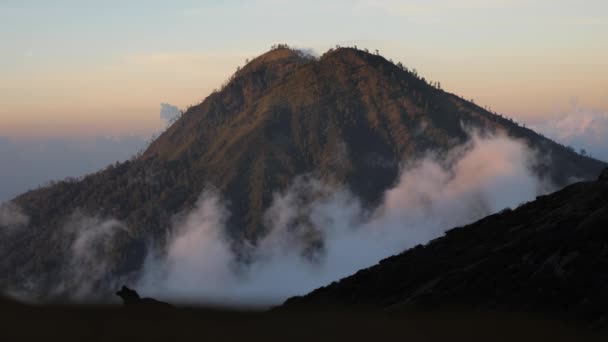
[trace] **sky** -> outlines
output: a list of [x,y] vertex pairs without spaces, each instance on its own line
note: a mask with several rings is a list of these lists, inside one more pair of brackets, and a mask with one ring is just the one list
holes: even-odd
[[608,160],[608,150],[597,148],[608,139],[608,112],[608,2],[601,0],[405,0],[295,1],[273,0],[231,1],[138,1],[0,0],[0,137],[13,143],[37,141],[41,144],[50,139],[69,141],[94,140],[100,138],[147,137],[167,126],[159,114],[159,104],[165,103],[184,108],[200,102],[249,59],[267,51],[272,44],[283,43],[321,53],[336,44],[380,50],[382,55],[416,69],[429,80],[441,82],[443,88],[534,127],[555,139],[576,144]]
[[0,0],[0,75],[0,136],[31,137],[147,134],[163,126],[158,114],[158,103],[167,102],[182,108],[199,102],[224,81],[244,60],[265,52],[272,44],[281,42],[322,52],[335,44],[352,44],[378,50],[384,55],[416,69],[428,79],[441,81],[443,88],[513,117],[530,121],[568,111],[573,100],[592,111],[608,111],[608,3],[604,1],[538,0],[425,0],[293,1],[271,0],[237,1],[54,1]]
[[14,141],[0,137],[0,204],[23,192],[34,189],[51,181],[57,181],[69,177],[79,177],[102,169],[110,164],[127,159],[146,146],[148,140],[137,136],[126,136],[113,138],[99,137],[84,139],[51,138],[43,139]]

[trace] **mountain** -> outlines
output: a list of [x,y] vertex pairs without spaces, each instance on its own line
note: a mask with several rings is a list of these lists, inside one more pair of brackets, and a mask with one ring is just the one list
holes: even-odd
[[[285,189],[298,175],[312,174],[330,183],[345,185],[368,206],[372,207],[380,201],[384,192],[396,182],[401,164],[432,151],[445,151],[470,139],[469,129],[485,132],[500,132],[521,140],[547,158],[535,165],[535,172],[549,178],[558,185],[565,185],[576,179],[592,179],[607,164],[581,155],[501,116],[491,113],[472,103],[431,85],[416,73],[383,57],[352,48],[332,49],[317,59],[282,45],[253,60],[237,71],[221,89],[212,93],[200,104],[190,107],[142,153],[123,163],[118,163],[80,179],[69,179],[22,194],[12,201],[28,219],[27,229],[0,230],[3,246],[0,250],[0,288],[26,290],[60,282],[60,271],[67,271],[63,261],[70,259],[65,229],[76,218],[88,226],[101,224],[99,220],[113,218],[110,224],[121,227],[112,241],[107,243],[104,257],[114,258],[98,282],[119,276],[126,277],[137,272],[144,261],[148,245],[161,245],[170,233],[171,222],[175,214],[192,208],[204,189],[214,187],[229,204],[230,216],[228,228],[236,252],[242,244],[254,244],[266,231],[263,215],[275,192]],[[78,227],[67,228],[72,235]],[[90,266],[97,266],[93,260],[88,260]]]
[[459,308],[510,311],[521,313],[534,313],[573,318],[608,326],[608,296],[605,290],[608,284],[608,169],[606,169],[597,181],[576,183],[550,195],[542,196],[513,210],[506,210],[469,225],[452,229],[443,237],[383,260],[378,264],[304,296],[292,298],[286,301],[284,308],[298,308],[316,306],[330,306],[334,308],[371,308],[397,312],[412,309]]

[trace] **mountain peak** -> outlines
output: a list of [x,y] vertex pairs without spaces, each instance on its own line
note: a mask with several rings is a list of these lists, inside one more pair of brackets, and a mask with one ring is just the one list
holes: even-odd
[[300,55],[297,49],[292,48],[284,46],[278,46],[280,47],[275,47],[255,58],[252,62],[258,60],[269,62],[286,58],[292,58],[297,57]]
[[237,71],[237,72],[234,76],[236,77],[245,75],[249,73],[263,71],[271,69],[276,72],[282,69],[290,69],[305,62],[309,61],[313,58],[300,50],[294,49],[280,44],[276,46],[273,46],[271,50],[262,54],[247,62],[245,66]]
[[362,50],[351,47],[340,47],[330,49],[318,58],[306,50],[289,47],[283,44],[279,44],[274,46],[268,51],[247,62],[245,66],[237,72],[236,76],[245,74],[249,71],[254,71],[262,69],[279,69],[286,66],[298,66],[306,63],[313,62],[323,63],[327,62],[331,63],[336,62],[348,64],[354,67],[360,66],[363,64],[377,64],[381,62],[390,63],[387,59],[378,54],[373,54],[366,50]]

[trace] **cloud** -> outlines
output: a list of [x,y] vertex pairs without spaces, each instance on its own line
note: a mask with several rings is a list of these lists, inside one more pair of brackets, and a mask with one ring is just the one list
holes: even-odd
[[0,228],[4,227],[7,228],[13,228],[25,226],[29,223],[29,217],[23,213],[23,212],[18,206],[11,202],[0,202]]
[[[384,194],[383,202],[375,208],[368,208],[344,185],[330,184],[309,175],[297,176],[288,188],[275,193],[271,204],[264,215],[265,234],[254,244],[233,240],[227,235],[230,213],[218,190],[208,189],[203,192],[193,208],[175,215],[164,239],[148,240],[148,250],[143,266],[133,274],[117,276],[122,242],[135,239],[122,222],[77,211],[67,221],[58,238],[63,241],[64,263],[58,276],[62,280],[51,290],[51,296],[67,296],[73,300],[88,301],[103,298],[115,298],[110,294],[124,283],[136,287],[143,295],[176,302],[199,303],[234,306],[266,306],[278,304],[290,296],[303,294],[377,263],[381,259],[441,236],[448,229],[470,223],[507,207],[515,207],[551,190],[551,185],[538,178],[530,169],[538,160],[538,155],[523,143],[504,136],[483,136],[472,134],[470,141],[445,153],[430,153],[425,157],[405,164],[395,186]],[[32,279],[29,292],[36,292],[32,284],[43,283]]]
[[594,157],[608,161],[608,112],[590,110],[579,106],[575,102],[569,112],[556,115],[554,119],[531,123],[532,128],[550,138],[563,144],[571,146],[577,150],[584,149]]
[[148,258],[138,285],[147,294],[170,300],[194,301],[227,305],[275,305],[288,297],[304,293],[372,265],[381,259],[442,235],[447,229],[474,221],[506,207],[514,207],[549,190],[548,185],[529,171],[537,156],[522,143],[503,136],[483,137],[474,135],[469,143],[455,148],[446,155],[432,155],[404,166],[402,173],[395,187],[386,192],[383,203],[373,210],[365,207],[346,187],[327,184],[309,176],[298,177],[285,191],[275,194],[271,205],[265,214],[265,222],[268,232],[256,245],[241,247],[238,258],[226,233],[225,223],[229,215],[219,195],[213,192],[203,192],[194,209],[176,221],[166,247],[161,251],[153,250]]
[[114,219],[103,219],[99,217],[87,215],[80,211],[77,211],[71,215],[60,234],[65,246],[64,264],[60,271],[61,282],[57,284],[51,291],[54,295],[67,296],[72,300],[90,300],[101,297],[105,297],[110,290],[117,287],[123,280],[111,277],[114,266],[114,257],[118,251],[115,250],[117,238],[130,235],[124,224]]
[[145,293],[155,293],[170,294],[170,297],[179,299],[203,297],[208,298],[219,296],[225,292],[226,287],[235,283],[235,276],[231,270],[231,266],[234,262],[234,255],[231,250],[229,241],[225,235],[225,222],[229,215],[223,203],[215,192],[209,190],[203,192],[192,211],[176,220],[164,254],[158,256],[154,250],[148,257],[144,265],[144,271],[138,286]]
[[168,123],[172,123],[175,119],[181,115],[181,110],[176,106],[166,103],[161,103],[160,106],[161,106],[160,113],[160,118],[164,120]]

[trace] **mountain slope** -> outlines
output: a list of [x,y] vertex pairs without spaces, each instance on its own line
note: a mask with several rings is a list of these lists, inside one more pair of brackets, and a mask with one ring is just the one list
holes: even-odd
[[468,139],[470,128],[485,132],[499,132],[522,139],[548,159],[535,166],[537,173],[550,177],[556,184],[564,185],[573,179],[592,179],[606,164],[581,156],[531,131],[447,92],[431,86],[423,79],[380,56],[349,48],[333,50],[316,59],[291,49],[280,47],[258,57],[237,72],[223,88],[207,97],[202,103],[190,108],[139,156],[78,180],[68,180],[18,196],[14,201],[30,219],[27,229],[15,230],[6,234],[0,254],[0,287],[25,287],[31,275],[36,275],[38,285],[58,282],[58,269],[69,255],[64,229],[82,213],[102,220],[113,218],[124,224],[108,248],[113,261],[99,280],[132,274],[141,266],[149,244],[162,245],[170,229],[172,216],[192,207],[203,190],[214,186],[230,205],[230,235],[237,251],[243,242],[254,243],[265,231],[263,213],[270,203],[274,192],[285,189],[297,175],[312,173],[328,182],[344,184],[367,205],[376,205],[385,191],[395,183],[401,163],[426,154],[430,150],[444,152]]
[[591,179],[600,171],[604,164],[578,156],[528,130],[490,113],[473,104],[437,89],[380,57],[352,49],[342,49],[326,54],[317,62],[307,59],[288,49],[278,49],[260,57],[238,73],[221,93],[214,94],[199,106],[193,108],[154,142],[143,156],[167,162],[191,160],[189,169],[195,169],[198,179],[217,185],[230,199],[237,227],[246,227],[244,232],[248,238],[254,238],[259,232],[260,215],[271,200],[273,191],[284,188],[295,175],[307,172],[316,172],[337,182],[347,183],[355,194],[371,203],[378,201],[385,190],[394,183],[401,162],[425,153],[430,149],[445,150],[468,139],[468,135],[462,125],[489,131],[503,131],[514,137],[526,139],[530,145],[552,156],[556,167],[544,166],[556,183],[564,185],[572,178]]
[[329,305],[333,307],[361,307],[395,311],[417,308],[423,309],[454,307],[512,310],[518,312],[572,315],[577,319],[608,323],[608,295],[605,291],[608,284],[608,168],[597,181],[577,183],[551,195],[543,196],[514,210],[492,215],[470,225],[449,230],[445,236],[382,261],[378,264],[302,297],[291,298],[285,304],[286,309],[318,305]]

